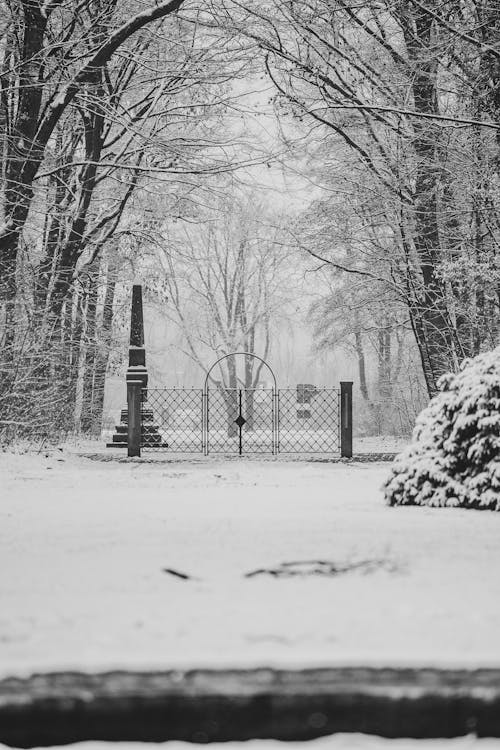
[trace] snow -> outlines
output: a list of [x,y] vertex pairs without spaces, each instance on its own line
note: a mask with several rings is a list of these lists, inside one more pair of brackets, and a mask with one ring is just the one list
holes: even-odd
[[[92,460],[68,451],[46,454],[0,454],[0,676],[28,675],[35,671],[71,669],[92,670],[246,666],[425,665],[474,667],[500,665],[500,544],[500,514],[486,511],[386,506],[380,489],[390,470],[387,463],[330,463],[282,460],[159,457],[155,462]],[[247,573],[289,561],[328,560],[340,567],[369,560],[381,563],[334,576],[320,575],[277,577],[263,574],[245,578]],[[188,580],[163,572],[166,568],[188,575]]]
[[[449,739],[429,739],[425,740],[407,739],[388,739],[360,734],[338,734],[304,742],[293,742],[293,750],[500,750],[500,740],[492,738],[479,738],[471,736]],[[210,750],[283,750],[284,743],[272,740],[250,740],[252,741],[238,742],[210,743]],[[116,750],[116,744],[93,741],[89,742],[75,743],[72,747],[76,750]],[[156,750],[193,750],[193,744],[173,741],[172,742],[155,744]],[[146,746],[142,743],[132,742],[120,742],[119,750],[145,750]],[[7,750],[6,746],[0,744],[0,748]]]
[[367,453],[384,454],[398,453],[405,448],[408,443],[408,439],[401,437],[385,435],[377,436],[353,437],[353,448],[354,454],[363,454]]

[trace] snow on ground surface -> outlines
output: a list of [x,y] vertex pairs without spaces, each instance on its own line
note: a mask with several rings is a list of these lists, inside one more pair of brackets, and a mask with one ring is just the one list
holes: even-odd
[[[55,451],[45,455],[0,454],[0,676],[27,675],[37,670],[156,669],[200,667],[382,665],[500,666],[500,514],[467,510],[385,507],[380,487],[390,465],[381,463],[320,463],[214,458],[147,463],[92,460],[72,453]],[[310,560],[330,562],[340,569],[370,560],[372,564],[336,575],[244,575],[288,562]],[[186,580],[164,569],[191,576]]]
[[[353,450],[355,454],[364,454],[368,453],[383,454],[398,453],[408,444],[409,438],[399,436],[383,435],[378,436],[353,436]],[[90,440],[83,444],[80,437],[74,442],[74,449],[101,450],[103,443],[112,442],[113,430],[103,431],[103,437],[102,442],[98,443]],[[201,435],[198,433],[192,440],[192,445],[201,444]],[[188,440],[188,433],[183,430],[180,437],[180,442]],[[281,458],[300,458],[301,454],[285,454]],[[314,442],[314,438],[310,437],[303,442]],[[316,444],[322,444],[322,438]],[[326,440],[326,444],[329,444],[330,440]],[[323,454],[324,457],[328,457],[328,454]]]
[[[452,739],[432,739],[426,740],[404,739],[389,739],[359,734],[339,734],[305,742],[293,742],[293,750],[500,750],[500,740],[491,738],[478,738],[471,736]],[[283,750],[284,743],[271,740],[253,740],[242,742],[210,743],[210,750]],[[116,744],[101,742],[84,742],[72,745],[73,750],[116,750]],[[173,741],[153,745],[158,750],[193,750],[193,744]],[[128,742],[121,742],[117,750],[148,750],[149,746],[142,743]],[[0,750],[7,750],[6,746],[0,744]]]
[[385,453],[398,453],[408,444],[409,440],[402,437],[382,435],[384,436],[379,436],[353,437],[353,454],[374,453],[380,454]]

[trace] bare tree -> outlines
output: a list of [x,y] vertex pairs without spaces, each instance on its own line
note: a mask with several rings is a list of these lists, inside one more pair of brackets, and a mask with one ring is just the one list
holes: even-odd
[[[118,50],[143,28],[176,12],[184,0],[171,0],[147,8],[126,19],[116,13],[116,0],[104,0],[100,3],[86,2],[75,8],[74,3],[55,2],[44,4],[35,0],[20,0],[5,9],[10,12],[12,26],[4,52],[2,95],[9,117],[5,125],[5,190],[3,202],[4,219],[0,228],[0,258],[2,266],[2,299],[11,302],[15,296],[16,265],[21,234],[27,220],[34,192],[33,185],[57,125],[78,96],[89,87],[96,87],[97,97],[106,73],[106,66]],[[99,150],[99,129],[101,125],[101,113],[96,113],[97,122],[93,123],[95,142],[91,147]]]
[[[109,266],[110,250],[128,237],[145,238],[142,218],[152,194],[165,196],[163,208],[182,216],[183,203],[208,174],[235,168],[236,162],[227,131],[220,127],[221,116],[231,103],[231,77],[239,75],[237,58],[229,70],[226,42],[221,36],[199,31],[196,21],[197,3],[187,3],[184,17],[177,15],[182,1],[151,5],[149,10],[133,2],[126,8],[112,0],[42,3],[17,1],[4,6],[8,25],[2,44],[0,136],[4,157],[0,196],[3,218],[0,222],[2,421],[15,421],[13,415],[29,412],[30,390],[39,407],[43,388],[49,394],[55,381],[59,384],[60,398],[47,397],[46,409],[58,411],[59,427],[73,425],[78,388],[83,391],[82,425],[97,424],[95,392],[96,370],[103,367],[95,341],[109,334],[117,267],[111,277],[103,269]],[[27,368],[32,374],[25,387],[20,388],[20,373]]]
[[[289,257],[283,247],[283,232],[275,218],[256,202],[253,195],[221,200],[194,223],[184,223],[179,229],[171,228],[166,236],[162,259],[168,314],[182,333],[182,350],[205,374],[216,359],[224,358],[210,376],[210,384],[226,395],[228,415],[234,415],[236,391],[241,388],[247,391],[247,420],[251,427],[252,393],[268,375],[263,368],[263,363],[251,355],[258,355],[263,361],[268,357],[277,320],[284,314],[283,307],[287,292],[286,278],[289,273]],[[228,356],[236,352],[246,353],[242,358]],[[236,429],[231,419],[231,428]]]
[[[231,32],[253,42],[277,91],[276,104],[282,118],[290,117],[310,128],[306,138],[317,143],[322,132],[324,145],[320,155],[335,164],[335,178],[348,168],[357,177],[358,185],[351,179],[350,194],[360,197],[359,186],[368,181],[372,193],[366,213],[376,220],[376,203],[386,215],[387,225],[395,240],[395,247],[386,257],[385,279],[404,299],[419,351],[428,390],[433,393],[440,374],[456,366],[471,350],[469,316],[462,316],[463,308],[477,312],[475,328],[482,347],[491,343],[484,330],[492,309],[475,293],[472,306],[456,295],[460,285],[447,280],[446,263],[454,263],[455,271],[481,237],[480,257],[496,255],[497,229],[497,181],[475,183],[477,140],[486,173],[498,172],[499,98],[498,55],[498,10],[493,2],[474,0],[465,3],[413,2],[352,2],[345,0],[267,4],[256,0],[246,3],[228,0],[222,10],[214,8],[214,17]],[[353,267],[343,253],[321,256],[340,271],[370,274],[369,265]],[[478,209],[483,218],[483,230],[470,240],[472,216]],[[337,197],[342,194],[331,177],[325,186]]]

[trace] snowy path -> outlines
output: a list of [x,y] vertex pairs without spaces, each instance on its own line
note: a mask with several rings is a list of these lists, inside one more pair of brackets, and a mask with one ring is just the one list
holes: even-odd
[[[388,465],[205,460],[164,464],[103,463],[68,454],[48,457],[0,454],[0,676],[28,674],[36,670],[278,665],[287,667],[348,664],[500,665],[500,513],[385,507],[380,490]],[[279,578],[263,575],[245,578],[246,573],[287,561],[320,559],[340,564],[372,560],[385,561],[379,570],[338,575]],[[188,581],[162,571],[167,567],[194,577]]]

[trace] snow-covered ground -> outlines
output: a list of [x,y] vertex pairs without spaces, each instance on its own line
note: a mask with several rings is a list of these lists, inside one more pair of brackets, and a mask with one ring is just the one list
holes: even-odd
[[365,437],[353,437],[353,450],[354,454],[359,454],[372,453],[379,454],[398,453],[407,445],[408,439],[401,437],[382,435],[381,436]]
[[[453,739],[438,739],[426,740],[404,739],[386,739],[378,737],[359,734],[339,734],[305,742],[294,742],[292,750],[500,750],[500,740],[491,738],[478,738],[469,736]],[[262,740],[254,740],[243,742],[210,743],[210,750],[283,750],[284,744],[278,741]],[[116,745],[104,742],[82,742],[71,746],[76,750],[116,750]],[[155,745],[155,750],[193,750],[193,744],[181,742],[170,742]],[[121,742],[117,750],[148,750],[149,746],[142,743],[128,742]],[[6,746],[0,744],[0,748],[7,750]]]
[[[500,665],[500,514],[473,511],[385,507],[380,489],[389,464],[319,463],[214,458],[150,463],[89,460],[81,455],[54,451],[47,456],[0,454],[0,676],[29,674],[36,670],[278,665],[285,667],[350,664]],[[292,561],[329,561],[339,568],[370,562],[337,575],[245,575]],[[325,565],[298,568],[306,574]]]

